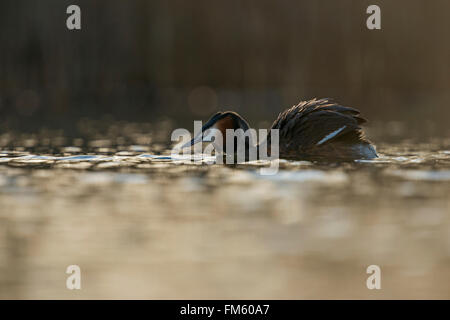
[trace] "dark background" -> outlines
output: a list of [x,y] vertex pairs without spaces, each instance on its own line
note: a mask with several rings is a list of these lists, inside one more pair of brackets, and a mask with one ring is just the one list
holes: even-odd
[[[158,0],[46,1],[2,0],[0,4],[0,132],[15,130],[33,132],[48,128],[60,128],[68,135],[78,133],[81,121],[90,120],[128,121],[154,123],[170,120],[171,125],[191,128],[193,119],[204,119],[217,110],[230,109],[238,111],[254,125],[269,126],[279,112],[303,99],[318,97],[333,97],[343,104],[359,108],[372,124],[402,123],[408,134],[447,135],[450,97],[450,2],[446,0],[404,0],[388,1],[332,0]],[[71,4],[80,5],[82,14],[82,31],[71,31],[66,28],[66,7]],[[366,28],[366,8],[371,4],[380,5],[382,13],[382,30],[371,31]]]

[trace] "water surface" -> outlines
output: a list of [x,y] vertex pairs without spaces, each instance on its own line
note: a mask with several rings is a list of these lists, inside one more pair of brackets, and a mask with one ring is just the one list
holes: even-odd
[[[411,144],[379,144],[380,159],[340,164],[325,164],[281,160],[278,175],[262,176],[258,169],[268,163],[259,162],[229,166],[211,165],[185,158],[172,159],[167,149],[152,145],[133,145],[116,148],[85,149],[70,145],[50,150],[6,147],[0,150],[0,298],[174,298],[178,299],[199,298],[291,298],[450,298],[450,143]],[[66,267],[75,264],[82,269],[82,290],[66,290]],[[366,267],[373,264],[380,265],[382,272],[382,290],[366,289]]]

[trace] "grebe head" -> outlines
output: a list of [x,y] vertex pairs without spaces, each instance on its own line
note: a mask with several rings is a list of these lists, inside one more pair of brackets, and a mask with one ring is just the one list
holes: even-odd
[[[219,112],[214,115],[204,124],[202,128],[202,132],[196,136],[189,142],[182,146],[182,148],[188,147],[202,141],[205,142],[212,142],[214,136],[214,130],[219,130],[221,133],[223,138],[222,145],[225,152],[226,152],[226,130],[229,129],[235,129],[233,130],[241,129],[245,132],[249,129],[249,125],[240,115],[235,112],[229,111],[224,112]],[[235,147],[238,144],[234,143]]]

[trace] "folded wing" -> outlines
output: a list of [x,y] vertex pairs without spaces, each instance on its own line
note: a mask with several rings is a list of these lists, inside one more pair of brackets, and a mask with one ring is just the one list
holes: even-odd
[[272,129],[279,129],[280,144],[280,148],[294,148],[304,150],[315,149],[337,141],[350,143],[365,142],[360,125],[367,121],[360,116],[359,111],[353,108],[342,106],[334,102],[330,99],[313,99],[313,100],[302,102],[280,114],[272,126]]

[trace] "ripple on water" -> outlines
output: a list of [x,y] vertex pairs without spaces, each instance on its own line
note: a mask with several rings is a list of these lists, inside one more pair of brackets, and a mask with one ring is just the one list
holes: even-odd
[[[136,152],[145,151],[149,149],[138,146],[132,146],[131,150],[117,152],[109,155],[99,154],[51,155],[26,154],[26,152],[4,151],[0,153],[0,163],[13,166],[28,167],[35,167],[42,164],[48,167],[87,169],[93,167],[97,169],[111,169],[125,167],[148,168],[157,168],[159,163],[183,165],[184,164],[214,164],[216,159],[214,156],[207,156],[203,154],[196,154],[158,155],[146,153],[136,154]],[[392,149],[390,155],[380,154],[379,158],[368,160],[356,160],[355,163],[371,164],[383,167],[409,165],[419,166],[426,164],[448,164],[450,160],[450,150],[439,150],[434,152],[420,151],[413,153],[409,151],[400,152]],[[321,170],[311,171],[315,166],[314,162],[304,161],[294,161],[279,159],[280,172],[288,171],[289,172],[275,175],[269,179],[277,180],[284,179],[288,181],[318,181],[330,179],[333,181],[344,180],[345,173],[330,174]],[[406,177],[421,180],[448,180],[448,172],[444,170],[438,170],[431,172],[418,171],[406,172]],[[238,168],[251,169],[268,166],[271,162],[259,160],[240,164]],[[64,151],[77,152],[80,148],[65,147]],[[402,175],[392,171],[391,175]]]
[[385,173],[392,176],[398,177],[409,180],[433,181],[450,181],[450,170],[389,170]]
[[261,175],[255,172],[254,177],[258,179],[263,179],[272,181],[295,182],[317,182],[330,184],[343,183],[348,180],[348,175],[344,172],[339,170],[335,171],[312,170],[308,170],[290,171],[284,170],[272,175]]
[[104,184],[106,185],[111,183],[128,184],[144,184],[148,181],[148,177],[146,175],[133,173],[133,174],[118,173],[106,172],[89,172],[84,174],[83,174],[78,177],[79,181],[86,184],[91,184],[100,185]]
[[392,164],[405,163],[403,164],[412,163],[422,163],[426,161],[426,159],[421,157],[415,156],[394,156],[396,157],[388,156],[381,156],[378,158],[368,160],[364,159],[355,160],[355,162],[359,163],[363,163],[384,164]]

